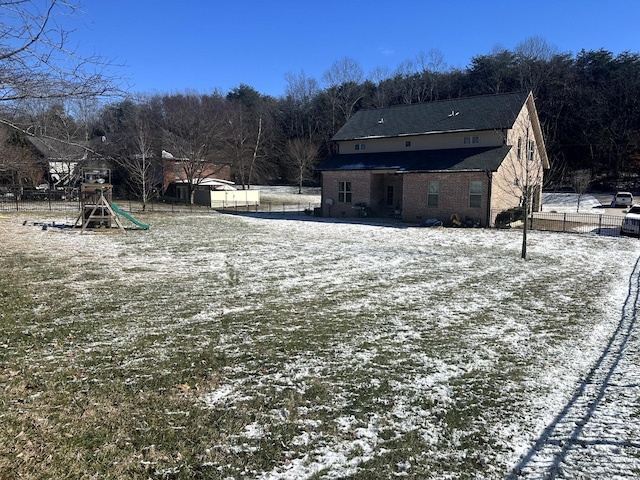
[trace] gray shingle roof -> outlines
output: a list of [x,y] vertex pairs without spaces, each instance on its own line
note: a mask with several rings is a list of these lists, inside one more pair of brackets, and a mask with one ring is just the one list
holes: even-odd
[[439,101],[359,111],[332,137],[334,141],[397,136],[441,132],[492,130],[512,127],[529,94],[528,92],[480,96]]
[[504,145],[497,147],[461,148],[453,149],[391,152],[350,154],[346,155],[334,155],[329,157],[317,167],[317,170],[394,170],[399,172],[456,171],[496,171],[512,146]]
[[85,146],[88,146],[86,141],[74,141],[69,143],[52,139],[42,139],[38,137],[28,136],[27,139],[46,160],[68,160],[77,161],[86,157],[87,153]]

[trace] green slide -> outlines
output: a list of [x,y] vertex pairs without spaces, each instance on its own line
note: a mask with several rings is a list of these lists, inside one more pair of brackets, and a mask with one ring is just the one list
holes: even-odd
[[111,206],[115,213],[126,218],[136,225],[143,229],[148,230],[150,229],[150,226],[137,220],[129,214],[119,209],[117,205],[115,203],[111,203]]

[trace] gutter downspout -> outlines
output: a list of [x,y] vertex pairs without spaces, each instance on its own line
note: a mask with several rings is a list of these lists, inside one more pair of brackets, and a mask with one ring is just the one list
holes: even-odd
[[492,184],[492,172],[488,170],[486,172],[488,180],[488,188],[486,214],[486,227],[491,227],[491,206]]

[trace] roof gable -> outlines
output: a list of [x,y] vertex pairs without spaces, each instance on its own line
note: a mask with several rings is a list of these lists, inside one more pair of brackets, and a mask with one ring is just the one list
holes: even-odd
[[76,141],[68,142],[52,139],[44,139],[33,136],[28,136],[27,139],[33,146],[39,154],[47,160],[54,160],[77,161],[84,160],[87,156],[87,142],[83,141]]
[[489,130],[511,128],[530,94],[526,92],[514,93],[471,97],[367,110],[360,110],[333,136],[332,141],[349,140],[382,137],[388,137],[447,132]]

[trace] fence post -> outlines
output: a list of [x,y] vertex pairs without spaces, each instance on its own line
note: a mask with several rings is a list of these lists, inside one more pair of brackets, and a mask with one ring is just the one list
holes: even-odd
[[566,232],[566,219],[567,215],[565,212],[563,215],[563,223],[562,232]]
[[602,231],[602,215],[599,215],[598,233],[598,235],[601,235]]

